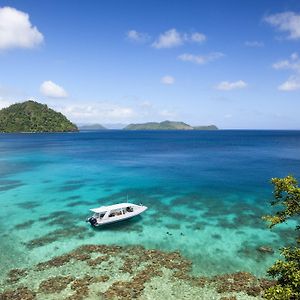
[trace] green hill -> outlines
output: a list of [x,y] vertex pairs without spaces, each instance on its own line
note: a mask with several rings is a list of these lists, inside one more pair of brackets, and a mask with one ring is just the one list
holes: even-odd
[[215,125],[209,125],[205,126],[195,126],[193,127],[195,131],[196,130],[218,130],[218,127]]
[[193,127],[183,122],[165,121],[159,123],[157,122],[151,122],[139,124],[130,124],[123,129],[125,130],[214,130],[219,129],[214,125]]
[[123,129],[125,130],[191,130],[194,128],[189,125],[185,123],[181,122],[165,121],[159,123],[157,122],[152,122],[140,124],[130,124]]
[[17,103],[10,106],[1,110],[0,111],[0,132],[10,133],[15,132],[67,132],[78,131],[77,126],[72,123],[61,113],[55,111],[51,109],[46,105],[30,100],[22,103]]
[[100,130],[104,130],[108,129],[100,124],[87,124],[89,125],[85,125],[77,126],[80,128],[78,129],[83,131],[87,130],[85,131]]

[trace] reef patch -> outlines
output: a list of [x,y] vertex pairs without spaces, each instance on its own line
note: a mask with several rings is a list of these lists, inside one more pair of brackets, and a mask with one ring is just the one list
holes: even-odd
[[[25,300],[41,299],[47,295],[47,299],[53,297],[57,299],[79,300],[84,299],[123,299],[121,300],[151,298],[151,293],[157,293],[160,287],[154,283],[167,283],[170,289],[170,299],[193,299],[195,293],[203,294],[203,289],[210,289],[210,295],[214,294],[215,299],[241,299],[240,294],[249,299],[259,298],[267,287],[271,286],[275,282],[265,279],[257,278],[248,272],[241,272],[210,277],[196,276],[191,273],[192,263],[184,257],[177,251],[167,252],[156,250],[150,250],[140,246],[94,245],[84,245],[72,251],[37,264],[31,268],[23,269],[14,269],[8,272],[6,280],[1,286],[6,288],[0,288],[0,300],[8,299]],[[179,289],[181,285],[189,289]]]

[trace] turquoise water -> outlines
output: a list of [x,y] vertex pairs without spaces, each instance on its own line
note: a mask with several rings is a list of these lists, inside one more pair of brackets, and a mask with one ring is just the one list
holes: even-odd
[[[193,270],[195,274],[212,275],[240,271],[248,271],[258,276],[263,276],[267,267],[279,256],[276,250],[274,255],[258,252],[257,248],[264,245],[276,249],[280,246],[292,242],[293,235],[286,226],[270,231],[260,217],[270,211],[269,201],[272,196],[272,187],[269,183],[270,178],[284,176],[291,173],[300,179],[300,131],[231,131],[191,132],[146,132],[100,131],[65,134],[14,134],[0,135],[0,199],[1,203],[0,218],[0,259],[2,276],[7,269],[28,267],[55,256],[63,254],[84,244],[142,245],[147,248],[163,250],[178,250],[193,262]],[[90,227],[85,221],[89,213],[89,208],[126,201],[127,195],[130,202],[137,203],[141,202],[150,208],[140,217],[97,230]]]

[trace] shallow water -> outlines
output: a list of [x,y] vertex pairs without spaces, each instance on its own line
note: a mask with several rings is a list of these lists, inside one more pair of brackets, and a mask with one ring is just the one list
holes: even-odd
[[[65,134],[0,134],[0,199],[2,207],[0,211],[0,257],[2,276],[10,269],[30,266],[55,256],[63,254],[83,244],[141,245],[147,248],[170,251],[177,250],[193,262],[194,274],[212,275],[240,271],[248,271],[261,277],[279,254],[262,254],[256,249],[264,244],[275,249],[292,241],[293,236],[286,226],[270,231],[260,217],[270,211],[269,201],[272,196],[272,187],[269,183],[270,178],[293,174],[300,179],[300,131],[236,131],[186,132],[148,132],[100,131]],[[91,207],[126,201],[128,195],[129,202],[145,204],[150,208],[140,217],[98,230],[93,229],[84,222]]]

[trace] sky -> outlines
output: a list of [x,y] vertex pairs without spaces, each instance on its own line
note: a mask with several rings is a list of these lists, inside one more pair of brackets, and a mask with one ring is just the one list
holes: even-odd
[[46,104],[50,107],[65,114],[69,119],[78,124],[137,123],[168,120],[183,121],[192,125],[203,125],[214,124],[223,129],[300,129],[300,0],[241,0],[181,1],[171,0],[157,1],[135,0],[85,1],[81,0],[23,1],[0,1],[0,108],[30,99]]

